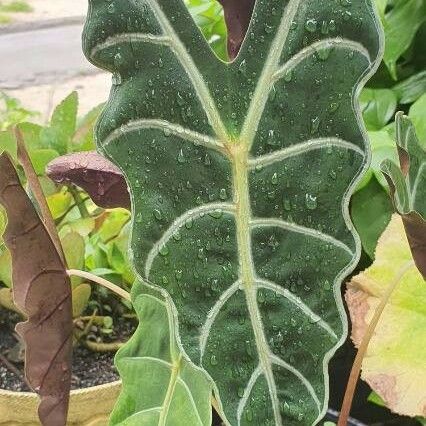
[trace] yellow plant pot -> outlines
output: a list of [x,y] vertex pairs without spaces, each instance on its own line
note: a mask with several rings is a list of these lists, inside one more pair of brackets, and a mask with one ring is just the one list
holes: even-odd
[[[121,381],[117,381],[111,383],[73,391],[71,393],[67,426],[106,426],[108,423],[108,419],[120,391],[121,385]],[[0,389],[0,426],[41,426],[37,415],[38,397],[36,394],[27,392],[13,392]]]

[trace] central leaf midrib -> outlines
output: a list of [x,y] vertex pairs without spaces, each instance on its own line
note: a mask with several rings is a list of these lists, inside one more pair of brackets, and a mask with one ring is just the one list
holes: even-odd
[[253,264],[250,223],[251,219],[251,209],[248,176],[249,171],[248,164],[249,155],[247,145],[240,141],[231,148],[233,162],[233,177],[234,199],[236,208],[235,215],[240,275],[242,285],[245,295],[250,318],[252,325],[260,365],[268,385],[276,426],[282,425],[280,414],[275,381],[273,376],[272,365],[270,358],[270,352],[264,332],[257,300],[256,276]]

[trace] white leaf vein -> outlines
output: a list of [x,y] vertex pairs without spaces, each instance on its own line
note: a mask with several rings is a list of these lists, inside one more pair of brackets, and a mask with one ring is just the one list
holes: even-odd
[[351,257],[355,254],[348,246],[341,241],[329,235],[314,229],[306,227],[285,221],[280,219],[270,218],[255,218],[251,220],[251,224],[253,228],[268,227],[276,227],[298,233],[324,241],[342,249],[348,253]]
[[252,170],[259,166],[267,166],[291,157],[297,156],[311,151],[329,147],[336,147],[351,150],[363,156],[365,155],[364,151],[356,145],[352,143],[339,138],[328,137],[312,139],[296,144],[256,158],[250,159],[249,166]]
[[348,49],[358,52],[367,58],[370,63],[371,61],[369,53],[362,44],[348,39],[336,37],[337,38],[331,38],[323,39],[307,46],[293,56],[273,74],[272,80],[276,81],[285,76],[288,72],[292,70],[299,64],[309,57],[318,52],[319,50],[327,48]]
[[182,139],[192,143],[196,145],[200,145],[220,152],[225,153],[224,147],[222,143],[214,138],[194,131],[182,126],[165,120],[157,119],[141,119],[137,120],[133,120],[117,128],[109,134],[103,142],[104,147],[108,145],[124,135],[132,132],[147,129],[154,129],[163,131],[165,134],[177,136]]
[[209,204],[205,204],[187,211],[173,222],[167,230],[158,241],[154,243],[147,257],[145,265],[145,277],[148,281],[153,262],[161,250],[164,246],[176,232],[178,232],[183,225],[190,220],[215,211],[228,212],[234,212],[235,208],[233,204],[229,203],[211,203]]

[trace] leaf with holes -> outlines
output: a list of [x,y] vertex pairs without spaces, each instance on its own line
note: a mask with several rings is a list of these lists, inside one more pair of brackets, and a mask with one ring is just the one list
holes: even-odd
[[171,309],[158,291],[154,291],[145,285],[136,282],[132,288],[132,301],[139,318],[139,325],[131,340],[117,353],[116,364],[123,381],[123,388],[110,420],[110,425],[174,425],[207,426],[211,425],[211,384],[202,372],[184,359],[177,345]]
[[241,50],[233,62],[223,63],[212,52],[181,0],[112,1],[106,2],[92,1],[83,39],[85,54],[96,65],[113,73],[114,88],[97,125],[97,147],[123,171],[130,187],[133,214],[132,255],[139,278],[152,283],[174,307],[183,354],[212,378],[221,412],[230,424],[314,424],[325,413],[328,397],[327,363],[345,337],[347,325],[339,290],[342,280],[359,259],[360,245],[349,219],[348,199],[367,164],[368,152],[357,100],[360,88],[377,65],[382,48],[379,26],[370,2],[258,0]]
[[382,163],[382,170],[389,184],[394,205],[396,210],[402,217],[404,225],[410,245],[414,260],[422,275],[426,278],[426,151],[420,144],[416,134],[415,129],[409,118],[405,116],[401,112],[396,115],[396,135],[398,152],[400,165],[398,167],[392,160],[387,160]]

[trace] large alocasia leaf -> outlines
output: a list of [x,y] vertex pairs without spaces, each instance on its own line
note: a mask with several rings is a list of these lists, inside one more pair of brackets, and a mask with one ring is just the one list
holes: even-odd
[[0,201],[8,213],[8,222],[4,237],[5,242],[12,256],[13,274],[13,294],[15,305],[29,318],[26,322],[18,324],[17,330],[26,344],[25,363],[25,371],[28,382],[40,396],[39,416],[42,426],[60,426],[66,424],[69,394],[71,382],[72,333],[73,329],[72,318],[71,285],[60,257],[48,233],[26,193],[20,183],[18,176],[8,155],[4,153],[0,157]]
[[183,354],[206,371],[214,382],[216,395],[226,420],[232,424],[314,424],[327,408],[327,362],[346,335],[346,321],[339,293],[340,282],[357,261],[360,249],[348,216],[348,199],[367,160],[364,132],[360,128],[360,115],[355,105],[360,86],[377,63],[381,48],[378,26],[370,2],[257,0],[246,39],[235,61],[227,64],[217,59],[195,25],[182,1],[92,0],[83,39],[85,53],[94,64],[114,73],[114,88],[96,129],[98,148],[124,171],[131,191],[133,216],[132,250],[135,267],[141,279],[151,282],[175,308]]
[[140,321],[138,328],[128,343],[117,353],[116,364],[123,381],[123,389],[117,404],[111,416],[110,424],[131,426],[174,425],[209,426],[211,422],[211,384],[204,374],[183,358],[176,341],[173,313],[159,292],[137,282],[132,286],[132,301]]
[[404,225],[410,245],[414,260],[422,275],[426,278],[426,151],[420,144],[416,134],[415,129],[409,118],[398,112],[396,119],[396,135],[400,166],[397,166],[392,160],[387,160],[382,163],[382,170],[389,183],[394,204],[396,211],[402,216]]
[[[398,413],[410,416],[426,416],[426,363],[426,286],[422,276],[413,265],[402,277],[387,305],[376,328],[362,365],[362,376],[386,403],[389,408]],[[399,271],[412,261],[410,250],[400,217],[394,215],[388,227],[379,240],[374,264],[366,270],[352,279],[348,286],[346,297],[352,320],[352,338],[355,344],[359,345],[383,295],[398,275]]]

